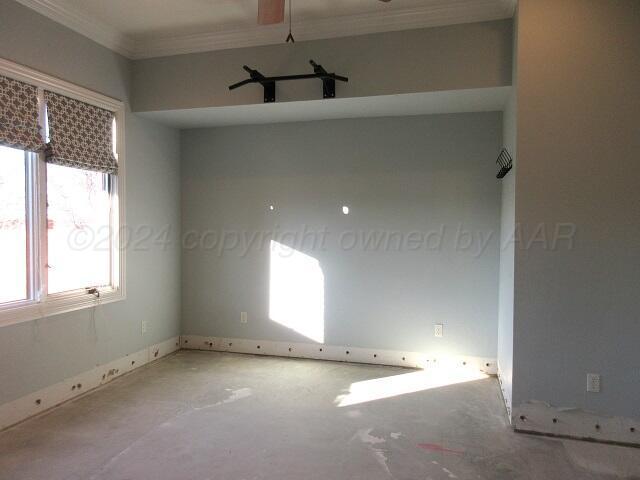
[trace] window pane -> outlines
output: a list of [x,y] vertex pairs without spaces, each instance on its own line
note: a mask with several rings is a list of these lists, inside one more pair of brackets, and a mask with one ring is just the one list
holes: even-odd
[[25,152],[15,149],[0,146],[0,303],[27,299],[27,251],[25,161]]
[[108,184],[109,178],[106,174],[51,164],[47,164],[47,211],[48,243],[48,292],[53,293],[88,287],[110,285],[110,198]]

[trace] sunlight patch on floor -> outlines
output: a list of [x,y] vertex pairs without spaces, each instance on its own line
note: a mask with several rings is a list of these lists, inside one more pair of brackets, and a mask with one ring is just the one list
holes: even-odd
[[488,375],[470,368],[462,367],[443,368],[439,367],[430,369],[417,371],[404,374],[351,383],[349,393],[337,396],[335,402],[338,407],[344,407],[428,390],[488,378]]

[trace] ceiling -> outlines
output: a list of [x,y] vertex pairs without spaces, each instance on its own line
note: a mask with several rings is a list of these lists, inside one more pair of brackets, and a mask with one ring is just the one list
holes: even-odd
[[239,125],[291,122],[354,118],[419,115],[453,113],[503,111],[512,87],[493,87],[488,88],[403,94],[324,100],[316,100],[188,109],[146,112],[137,114],[163,124],[182,129]]
[[[98,42],[131,58],[144,58],[203,51],[280,43],[284,41],[288,25],[257,26],[257,0],[17,0],[17,1]],[[376,0],[292,0],[294,35],[297,41],[326,38],[508,18],[513,15],[516,0],[393,0],[387,3]]]

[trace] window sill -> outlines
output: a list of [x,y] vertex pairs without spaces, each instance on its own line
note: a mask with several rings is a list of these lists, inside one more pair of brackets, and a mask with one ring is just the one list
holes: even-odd
[[126,297],[122,289],[116,289],[108,287],[99,289],[100,297],[98,298],[91,294],[86,293],[85,289],[57,294],[49,295],[45,301],[37,302],[33,301],[29,302],[22,302],[0,308],[0,327],[12,325],[37,319],[70,312],[124,300]]

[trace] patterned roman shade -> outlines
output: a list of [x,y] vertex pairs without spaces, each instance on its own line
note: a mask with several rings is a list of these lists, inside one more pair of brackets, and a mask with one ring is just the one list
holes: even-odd
[[39,112],[37,87],[0,75],[0,145],[31,151],[39,151],[45,146],[41,135],[38,123]]
[[113,122],[114,114],[109,111],[56,93],[45,91],[49,132],[49,142],[46,149],[46,160],[50,163],[82,169],[102,172],[116,175],[118,167],[113,151]]

